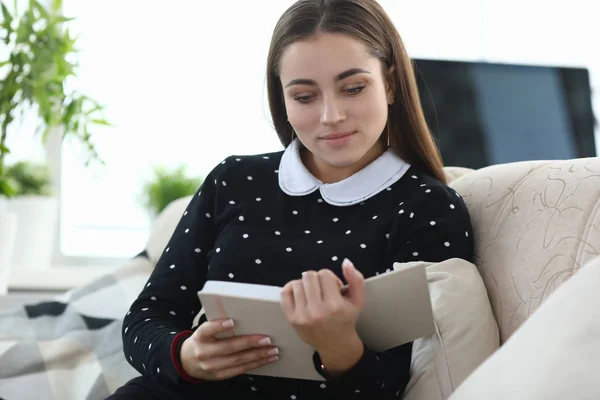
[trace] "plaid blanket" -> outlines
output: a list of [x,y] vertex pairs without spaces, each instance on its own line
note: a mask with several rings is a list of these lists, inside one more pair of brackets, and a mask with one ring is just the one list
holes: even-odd
[[128,380],[140,374],[127,363],[123,353],[121,335],[122,318],[143,287],[151,272],[153,265],[144,252],[132,259],[125,265],[114,272],[104,276],[89,284],[71,291],[48,302],[28,305],[0,313],[0,398],[5,400],[34,399],[86,400],[105,399]]
[[[121,330],[123,317],[146,283],[157,260],[164,249],[192,196],[187,196],[170,203],[153,222],[151,231],[144,251],[116,270],[82,287],[74,289],[50,302],[38,303],[0,312],[0,400],[89,400],[104,399],[129,380],[139,375],[126,361],[122,348]],[[194,319],[194,325],[198,324],[200,314]]]

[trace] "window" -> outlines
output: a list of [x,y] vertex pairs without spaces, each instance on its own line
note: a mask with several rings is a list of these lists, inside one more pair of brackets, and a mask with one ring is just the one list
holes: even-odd
[[[213,166],[230,154],[248,154],[281,150],[281,146],[271,126],[266,96],[265,63],[271,34],[278,17],[294,0],[265,0],[260,3],[237,0],[226,2],[198,2],[182,0],[149,3],[142,0],[90,2],[79,0],[65,0],[64,8],[66,15],[76,17],[76,30],[80,33],[81,65],[77,87],[108,106],[106,114],[115,127],[96,131],[93,138],[107,166],[84,168],[72,147],[64,147],[57,162],[62,166],[60,252],[67,257],[130,257],[142,249],[149,233],[150,219],[139,203],[140,190],[153,164],[178,165],[185,162],[193,174],[205,176]],[[600,63],[592,50],[592,6],[583,0],[572,1],[567,7],[552,7],[540,1],[524,3],[511,0],[513,7],[501,0],[413,1],[379,0],[396,24],[411,55],[415,57],[472,60],[484,59],[517,62],[577,63],[592,67],[595,86],[600,80]]]
[[94,139],[106,163],[105,167],[84,168],[73,153],[63,148],[62,163],[61,252],[67,256],[128,257],[143,249],[149,232],[150,219],[139,203],[140,190],[153,164],[177,165],[188,164],[190,173],[204,177],[214,165],[231,153],[245,154],[280,150],[281,146],[270,124],[266,94],[264,70],[271,30],[278,16],[291,2],[279,0],[261,9],[263,20],[259,23],[246,17],[255,13],[252,3],[238,1],[232,14],[231,4],[212,2],[173,1],[160,7],[138,0],[125,2],[110,0],[98,3],[66,0],[65,14],[77,16],[77,27],[81,34],[81,68],[78,86],[107,106],[107,115],[115,127],[96,131]]

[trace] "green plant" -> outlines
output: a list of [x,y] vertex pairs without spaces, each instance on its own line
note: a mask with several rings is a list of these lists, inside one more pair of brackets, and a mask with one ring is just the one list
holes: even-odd
[[195,178],[188,176],[184,165],[171,169],[161,165],[153,166],[153,176],[143,185],[143,205],[154,216],[158,215],[171,202],[177,199],[194,194],[203,182],[203,178]]
[[50,170],[47,165],[21,161],[7,167],[5,175],[7,180],[13,189],[16,196],[29,195],[38,195],[47,196],[52,194],[51,177]]
[[1,5],[0,38],[8,48],[8,59],[0,62],[0,194],[11,196],[16,193],[6,178],[4,164],[6,155],[10,152],[6,141],[9,127],[19,112],[22,117],[26,111],[33,110],[40,121],[37,131],[44,141],[48,134],[57,129],[62,129],[63,138],[68,135],[76,137],[85,147],[87,156],[86,165],[95,160],[102,162],[91,140],[91,125],[111,125],[102,117],[103,107],[86,95],[65,89],[67,80],[75,75],[77,64],[74,60],[79,51],[75,47],[77,38],[73,37],[66,26],[73,19],[64,17],[61,12],[62,0],[52,0],[48,7],[35,0],[30,0],[24,10],[19,12],[16,0],[11,13],[3,1]]

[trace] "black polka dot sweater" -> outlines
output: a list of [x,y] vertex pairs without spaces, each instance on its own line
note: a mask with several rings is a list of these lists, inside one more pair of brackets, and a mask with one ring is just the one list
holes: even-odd
[[[313,189],[305,185],[312,179],[298,162],[284,162],[290,148],[284,152],[253,156],[231,156],[214,168],[189,204],[148,281],[124,319],[123,340],[126,358],[141,374],[176,391],[185,398],[205,399],[229,394],[260,399],[384,399],[401,397],[409,378],[411,343],[385,352],[376,352],[367,348],[359,362],[350,370],[338,377],[321,382],[246,375],[219,382],[194,383],[182,371],[176,354],[183,339],[189,336],[193,320],[202,308],[196,294],[207,280],[222,280],[283,286],[291,280],[299,279],[303,271],[329,268],[342,279],[341,261],[348,257],[366,277],[389,272],[395,263],[419,260],[436,262],[456,257],[472,261],[473,247],[471,222],[465,204],[455,191],[396,158],[390,163],[373,163],[365,174],[356,174],[337,188],[317,183]],[[375,177],[376,185],[366,178]]]

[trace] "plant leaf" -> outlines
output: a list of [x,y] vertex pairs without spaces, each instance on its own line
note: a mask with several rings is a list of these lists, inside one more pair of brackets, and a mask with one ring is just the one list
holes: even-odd
[[31,13],[28,13],[23,16],[23,20],[18,26],[16,31],[17,33],[16,43],[23,43],[27,41],[29,37],[31,32],[30,28],[34,21],[30,21],[31,17]]
[[57,19],[58,22],[62,23],[69,22],[75,20],[75,18],[71,17],[59,16]]
[[150,213],[157,215],[172,201],[182,197],[190,195],[196,192],[202,183],[203,179],[199,177],[190,177],[186,172],[185,164],[172,169],[168,169],[162,165],[156,165],[152,167],[153,175],[143,186],[142,198],[143,204]]
[[33,8],[37,10],[40,13],[41,19],[48,19],[51,17],[50,16],[46,8],[36,0],[31,0],[32,2]]
[[51,194],[51,173],[47,164],[43,164],[24,161],[20,161],[7,168],[4,175],[6,180],[15,191],[17,196],[22,195],[47,195]]
[[16,196],[16,192],[9,183],[7,179],[0,177],[0,195],[3,195],[9,198]]
[[[75,19],[65,17],[62,12],[63,0],[14,0],[15,5],[14,12],[6,5],[6,0],[0,0],[0,41],[7,41],[9,60],[0,61],[0,66],[8,73],[0,78],[0,120],[4,126],[9,126],[13,121],[16,110],[33,109],[40,121],[38,132],[44,142],[48,132],[59,126],[63,129],[63,139],[67,134],[80,143],[87,164],[91,161],[104,163],[93,144],[93,128],[100,126],[112,126],[103,115],[104,108],[91,98],[69,89],[65,84],[70,76],[76,77],[78,64],[76,60],[79,51],[76,47],[77,36],[69,30],[68,23]],[[17,13],[17,2],[22,7],[21,12]],[[3,148],[2,154],[8,152]],[[4,177],[1,170],[0,177]],[[8,181],[9,186],[13,183]]]
[[57,13],[60,9],[62,5],[62,0],[53,0],[52,5],[52,11],[55,13]]
[[13,18],[6,6],[2,2],[1,6],[3,18],[3,27],[9,31],[10,34],[10,26],[13,20]]
[[91,122],[95,124],[106,126],[112,126],[107,120],[103,119],[92,119]]

